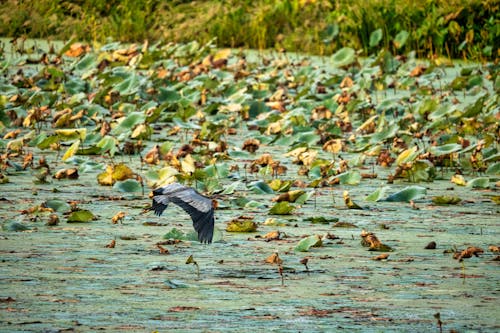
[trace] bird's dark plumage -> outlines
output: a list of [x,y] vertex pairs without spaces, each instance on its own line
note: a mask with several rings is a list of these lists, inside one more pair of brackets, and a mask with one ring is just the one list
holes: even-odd
[[203,243],[211,243],[212,241],[214,228],[214,210],[213,203],[211,199],[202,195],[192,188],[177,183],[173,183],[154,190],[153,195],[152,209],[159,217],[168,206],[169,202],[172,202],[180,207],[189,214],[193,222],[193,225],[198,234],[198,240]]

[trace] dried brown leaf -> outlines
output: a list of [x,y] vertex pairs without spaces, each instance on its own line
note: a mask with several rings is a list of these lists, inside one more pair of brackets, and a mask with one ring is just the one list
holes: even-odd
[[116,242],[115,240],[112,240],[110,243],[105,246],[105,248],[115,248]]
[[277,252],[275,252],[265,259],[265,262],[271,264],[276,264],[280,265],[284,262],[283,261],[279,256]]
[[120,211],[111,218],[113,224],[117,224],[119,221],[121,224],[126,215],[126,213],[122,211]]

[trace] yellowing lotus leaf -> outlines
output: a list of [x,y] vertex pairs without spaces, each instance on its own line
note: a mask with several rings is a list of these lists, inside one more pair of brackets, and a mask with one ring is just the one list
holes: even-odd
[[70,146],[64,154],[62,158],[62,161],[66,161],[69,158],[75,155],[78,150],[80,143],[79,139]]
[[97,176],[98,183],[105,186],[109,186],[113,185],[117,181],[121,181],[132,178],[136,178],[136,176],[128,166],[122,163],[115,165],[107,165],[106,170]]
[[457,185],[462,186],[466,186],[467,182],[463,176],[459,174],[456,174],[451,177],[451,182],[456,184]]

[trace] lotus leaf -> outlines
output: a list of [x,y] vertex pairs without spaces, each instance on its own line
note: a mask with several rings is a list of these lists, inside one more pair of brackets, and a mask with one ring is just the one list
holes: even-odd
[[308,252],[311,247],[320,247],[323,245],[321,237],[318,235],[311,235],[299,241],[295,248],[295,251],[302,252]]
[[88,210],[78,210],[73,212],[68,216],[67,221],[69,223],[90,222],[96,219],[96,218],[93,213]]

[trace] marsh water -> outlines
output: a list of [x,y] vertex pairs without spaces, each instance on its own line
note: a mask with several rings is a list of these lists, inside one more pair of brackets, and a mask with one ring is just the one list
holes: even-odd
[[[110,156],[78,156],[63,163],[58,153],[30,147],[37,157],[43,155],[53,170],[75,166],[79,168],[79,179],[61,180],[49,178],[47,183],[36,182],[34,170],[8,170],[9,182],[0,185],[0,219],[3,229],[0,234],[0,332],[136,332],[232,332],[236,331],[317,332],[339,331],[386,332],[439,332],[438,313],[443,331],[474,332],[495,332],[499,330],[498,307],[500,294],[498,253],[488,251],[489,245],[498,245],[500,233],[499,206],[490,199],[499,193],[494,185],[479,190],[450,183],[451,170],[442,169],[435,180],[417,184],[427,189],[426,195],[410,204],[405,202],[365,202],[366,196],[387,183],[385,169],[375,166],[376,179],[365,179],[357,186],[339,185],[309,189],[315,193],[291,215],[269,216],[272,194],[256,194],[247,185],[253,181],[270,180],[270,174],[239,174],[240,183],[233,193],[218,197],[220,209],[216,211],[217,235],[211,245],[188,241],[165,245],[164,235],[173,228],[190,233],[192,229],[190,217],[176,206],[169,207],[161,218],[146,210],[150,204],[147,185],[144,193],[122,193],[115,188],[97,185],[96,177],[110,161]],[[60,222],[52,226],[47,225],[47,214],[22,212],[54,199],[67,203],[75,201],[79,208],[91,211],[97,218],[86,223],[68,223],[65,214],[59,214]],[[362,229],[374,232],[379,239],[394,249],[385,260],[372,260],[381,253],[370,251],[360,243]],[[259,229],[252,233],[230,233],[225,231],[227,221],[242,215],[252,216]],[[325,235],[322,247],[313,247],[307,252],[296,252],[295,247],[304,235]],[[124,162],[140,174],[146,174],[149,167],[143,164],[138,156],[113,156],[113,163]],[[462,250],[470,246],[483,248],[485,253],[459,263],[450,252]],[[430,199],[443,195],[454,195],[462,200],[458,205],[437,206]],[[235,147],[261,133],[243,128],[234,141]],[[257,154],[268,152],[281,157],[289,148],[263,144]],[[363,210],[347,209],[341,197],[345,189]],[[288,171],[283,178],[308,180],[305,176],[297,176],[297,166],[285,161]],[[235,154],[228,163],[244,170],[249,162]],[[283,261],[281,275],[277,266],[264,261],[276,252]],[[232,204],[235,197],[244,197],[258,204],[242,207]],[[283,234],[280,240],[267,240],[263,235],[276,230]],[[391,184],[390,192],[395,192],[409,185],[405,180]],[[127,215],[120,223],[112,224],[112,217],[122,210]],[[322,224],[308,222],[310,217],[323,217],[333,222]],[[170,139],[176,147],[181,144],[184,133]],[[191,254],[198,265],[199,275],[195,265],[185,263]],[[225,177],[220,183],[224,188],[235,181]],[[158,135],[145,145],[150,149],[160,139]],[[161,253],[156,245],[161,242],[170,254]],[[334,221],[351,223],[351,227],[339,227]],[[432,240],[437,244],[436,249],[424,249]],[[105,247],[114,240],[114,248]],[[300,261],[308,258],[307,266]]]

